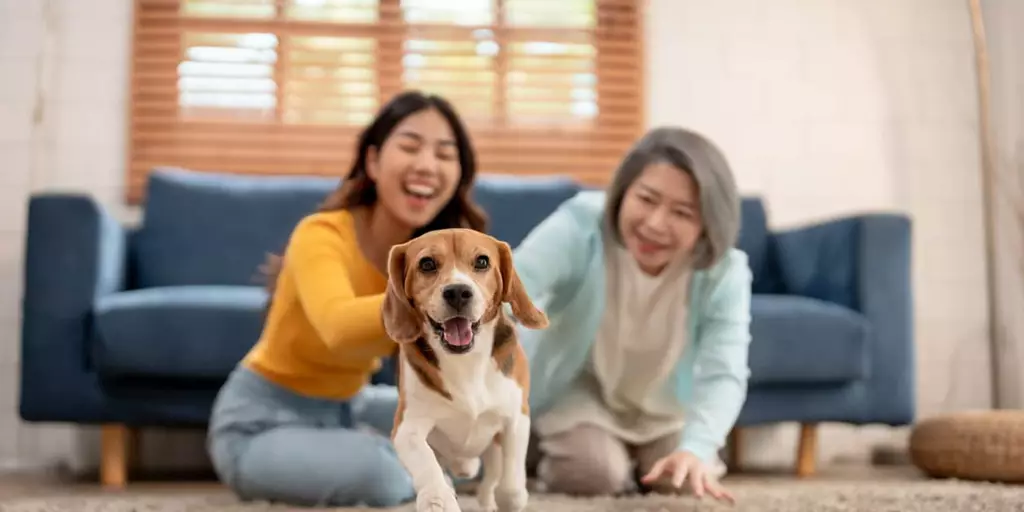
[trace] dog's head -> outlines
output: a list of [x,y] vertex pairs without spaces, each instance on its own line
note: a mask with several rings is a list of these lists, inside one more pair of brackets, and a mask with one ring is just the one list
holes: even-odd
[[389,337],[400,343],[412,342],[421,337],[436,334],[440,344],[446,351],[456,354],[468,353],[474,346],[475,335],[480,325],[492,322],[500,315],[502,303],[509,303],[516,318],[527,327],[537,329],[547,327],[547,316],[532,303],[514,269],[509,245],[481,232],[468,229],[448,229],[431,232],[390,249],[388,287],[382,310],[384,324]]

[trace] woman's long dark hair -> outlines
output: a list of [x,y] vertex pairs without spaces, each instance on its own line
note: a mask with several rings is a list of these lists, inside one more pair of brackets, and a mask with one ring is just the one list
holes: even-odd
[[[368,175],[366,167],[367,156],[370,148],[375,148],[379,153],[385,142],[399,123],[409,116],[428,109],[435,109],[446,119],[454,135],[461,171],[459,184],[453,197],[434,219],[413,233],[413,237],[435,230],[460,227],[468,228],[483,232],[487,230],[488,219],[483,210],[472,199],[470,190],[477,174],[476,157],[468,132],[452,105],[445,98],[416,91],[407,91],[395,96],[381,108],[373,122],[361,133],[357,146],[357,153],[349,171],[337,189],[331,193],[318,211],[330,211],[373,206],[377,200],[376,184]],[[267,305],[268,312],[283,262],[280,256],[271,256],[262,270],[267,275],[267,288],[270,295]]]

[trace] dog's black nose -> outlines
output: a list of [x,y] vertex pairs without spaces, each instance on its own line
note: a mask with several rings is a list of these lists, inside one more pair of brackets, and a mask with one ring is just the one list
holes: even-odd
[[467,306],[473,294],[472,290],[469,285],[463,284],[453,284],[445,287],[442,292],[445,302],[456,311],[460,311]]

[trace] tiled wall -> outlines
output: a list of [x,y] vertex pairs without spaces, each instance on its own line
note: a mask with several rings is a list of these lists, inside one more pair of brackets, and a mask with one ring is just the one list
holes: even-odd
[[[94,428],[81,429],[58,425],[34,426],[22,424],[17,415],[21,269],[24,249],[26,201],[31,190],[87,191],[124,217],[128,213],[119,205],[123,184],[123,164],[126,152],[126,100],[132,0],[0,0],[0,193],[5,194],[0,200],[0,467],[64,464],[77,468],[93,464],[98,455],[98,435]],[[144,439],[144,458],[174,464],[202,451],[200,446],[187,442],[185,448],[168,445],[166,433]],[[178,439],[189,434],[173,434]]]
[[20,317],[18,302],[21,293],[20,272],[22,257],[25,218],[24,205],[32,183],[33,156],[30,142],[33,134],[33,109],[39,56],[42,45],[40,6],[14,0],[4,0],[0,5],[0,84],[0,190],[5,195],[0,202],[0,434],[0,465],[9,465],[17,459],[33,457],[36,453],[35,440],[20,423],[16,413],[18,382],[18,324]]
[[[919,357],[918,394],[922,413],[989,404],[982,247],[972,50],[965,1],[955,0],[650,0],[647,48],[649,55],[649,117],[652,124],[679,123],[705,131],[726,149],[745,192],[764,194],[774,226],[786,226],[856,211],[879,209],[911,212],[915,221],[914,257]],[[96,438],[92,430],[22,425],[17,417],[18,325],[25,200],[31,190],[62,188],[88,191],[114,207],[121,195],[124,152],[130,0],[0,0],[0,191],[7,196],[0,199],[0,465],[39,465],[62,460],[79,467],[95,460]],[[202,459],[202,436],[182,433],[169,442],[151,440],[144,455],[149,465],[178,465]],[[876,439],[900,439],[886,430],[828,427],[822,439],[823,455],[863,455],[865,446]],[[754,462],[791,463],[795,430],[788,427],[759,431],[748,448]],[[41,84],[45,85],[42,104],[35,101]]]

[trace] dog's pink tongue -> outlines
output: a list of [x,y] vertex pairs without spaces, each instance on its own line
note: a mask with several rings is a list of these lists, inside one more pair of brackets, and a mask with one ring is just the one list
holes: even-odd
[[445,321],[443,326],[444,330],[444,338],[447,343],[454,346],[461,346],[468,345],[472,339],[472,335],[470,323],[467,319],[457,317]]

